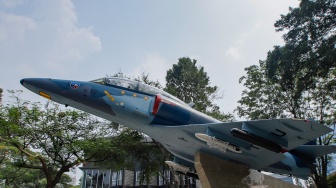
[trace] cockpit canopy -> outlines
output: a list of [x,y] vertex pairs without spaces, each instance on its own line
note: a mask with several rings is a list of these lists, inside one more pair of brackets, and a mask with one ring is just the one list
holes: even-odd
[[90,81],[92,82],[103,85],[110,86],[114,86],[121,87],[127,89],[134,90],[139,92],[146,93],[152,95],[156,95],[160,94],[173,100],[183,105],[188,106],[188,105],[179,99],[168,93],[157,88],[140,82],[118,77],[104,77],[106,78],[102,78]]

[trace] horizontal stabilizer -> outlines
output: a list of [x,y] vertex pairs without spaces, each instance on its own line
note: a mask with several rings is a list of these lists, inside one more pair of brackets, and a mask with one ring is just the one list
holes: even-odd
[[293,149],[296,151],[306,155],[310,157],[315,158],[328,154],[332,153],[336,153],[336,146],[330,145],[303,145]]

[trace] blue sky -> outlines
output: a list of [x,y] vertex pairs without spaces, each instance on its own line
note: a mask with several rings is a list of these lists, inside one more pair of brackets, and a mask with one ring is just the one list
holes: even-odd
[[[20,89],[24,91],[22,97],[27,100],[45,102],[44,98],[37,96],[20,85],[19,80],[26,77],[42,77],[79,80],[91,80],[121,71],[130,76],[139,76],[142,72],[146,72],[152,80],[158,80],[164,85],[166,72],[181,57],[189,57],[198,60],[198,65],[203,66],[208,74],[212,85],[217,85],[224,94],[224,98],[216,102],[224,112],[233,112],[244,88],[237,80],[245,74],[244,68],[266,58],[266,53],[275,45],[282,44],[281,33],[276,33],[273,25],[276,20],[280,18],[280,14],[287,14],[289,6],[296,7],[300,3],[296,0],[238,0],[234,1],[214,0],[210,1],[198,0],[160,0],[126,1],[102,0],[98,1],[82,0],[0,0],[0,88],[14,90]],[[8,95],[5,91],[5,101],[9,101]]]
[[0,55],[1,59],[0,80],[0,87],[6,89],[20,89],[24,91],[23,97],[32,101],[45,101],[43,99],[25,89],[19,83],[19,79],[27,77],[46,77],[63,79],[90,80],[113,74],[120,70],[130,76],[138,76],[143,72],[148,73],[150,78],[165,84],[166,71],[182,57],[189,57],[197,60],[199,66],[203,66],[208,74],[212,85],[217,85],[224,94],[224,98],[216,102],[224,112],[233,112],[244,88],[237,80],[245,74],[244,68],[265,59],[267,51],[271,50],[273,46],[283,44],[281,33],[276,33],[273,25],[276,20],[280,18],[280,14],[287,14],[289,6],[296,7],[300,1],[294,0],[243,0],[231,1],[215,0],[211,1],[193,0],[170,0],[119,1],[107,0],[94,1],[84,0],[57,0],[52,1],[38,0],[0,0]]

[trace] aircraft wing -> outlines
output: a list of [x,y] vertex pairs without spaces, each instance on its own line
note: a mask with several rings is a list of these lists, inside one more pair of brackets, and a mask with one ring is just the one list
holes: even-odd
[[[245,149],[242,154],[236,154],[229,152],[225,155],[230,155],[237,160],[236,161],[255,166],[255,167],[260,168],[270,165],[285,158],[283,154],[274,152],[258,146],[244,140],[237,138],[230,133],[234,129],[238,129],[244,131],[262,138],[264,142],[271,142],[279,145],[289,151],[332,131],[333,130],[319,123],[312,121],[307,121],[299,119],[274,119],[270,120],[258,120],[252,121],[230,122],[203,124],[198,124],[175,126],[167,126],[161,130],[163,135],[171,132],[178,138],[193,138],[193,140],[198,140],[195,136],[196,133],[200,133],[209,135],[221,140]],[[192,142],[190,148],[198,148],[196,142]],[[183,147],[184,151],[188,151],[188,147]],[[191,140],[183,140],[187,142]],[[183,145],[183,141],[179,144]],[[238,158],[233,156],[240,156]]]
[[[332,131],[332,129],[314,121],[310,121],[299,119],[271,119],[269,120],[254,120],[250,121],[230,122],[213,123],[205,124],[198,124],[175,126],[167,126],[167,128],[172,128],[174,127],[180,130],[183,130],[192,134],[197,133],[205,133],[209,135],[212,135],[219,139],[230,142],[234,138],[231,133],[232,129],[236,128],[258,136],[262,138],[276,143],[284,147],[285,149],[290,150],[295,148],[315,139],[328,133]],[[237,144],[242,145],[248,150],[248,146],[244,144]]]
[[298,119],[273,119],[271,120],[258,120],[252,121],[232,122],[224,123],[208,124],[208,129],[214,132],[220,132],[226,134],[230,134],[232,129],[235,128],[245,131],[263,138],[270,141],[274,142],[284,147],[285,149],[290,150],[295,148],[328,133],[332,131],[332,129],[314,121],[310,121]]

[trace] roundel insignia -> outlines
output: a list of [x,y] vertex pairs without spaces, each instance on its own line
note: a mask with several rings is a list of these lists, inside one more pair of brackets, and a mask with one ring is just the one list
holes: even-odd
[[70,82],[70,86],[72,89],[76,89],[79,88],[80,84],[81,83],[75,82]]

